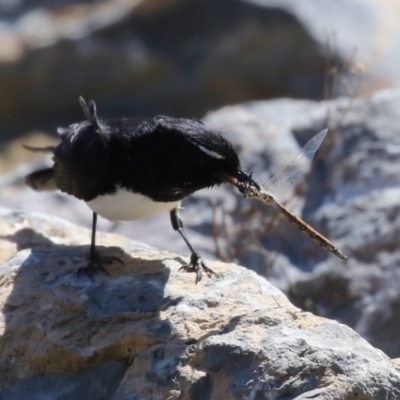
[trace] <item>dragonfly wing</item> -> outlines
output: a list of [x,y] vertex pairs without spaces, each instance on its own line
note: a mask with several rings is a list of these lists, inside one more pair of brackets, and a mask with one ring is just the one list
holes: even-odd
[[303,147],[301,151],[290,163],[271,178],[267,183],[263,185],[264,189],[273,194],[277,198],[282,198],[291,194],[292,189],[301,181],[309,170],[311,163],[316,152],[322,143],[326,136],[328,129],[324,129],[316,135]]

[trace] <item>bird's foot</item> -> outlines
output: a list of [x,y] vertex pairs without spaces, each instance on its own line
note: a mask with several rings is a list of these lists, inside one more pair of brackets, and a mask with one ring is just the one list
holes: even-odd
[[96,252],[92,252],[89,256],[89,262],[87,266],[79,268],[77,272],[78,277],[87,276],[92,280],[99,273],[109,276],[111,275],[109,273],[103,264],[109,265],[114,262],[118,262],[123,265],[123,261],[117,257],[113,256],[101,256]]
[[196,284],[202,279],[202,275],[203,271],[206,272],[209,277],[213,276],[218,276],[212,269],[208,267],[202,258],[197,252],[193,252],[191,255],[190,259],[190,263],[191,264],[182,266],[179,270],[183,270],[187,272],[192,272],[196,273],[196,281],[195,279]]

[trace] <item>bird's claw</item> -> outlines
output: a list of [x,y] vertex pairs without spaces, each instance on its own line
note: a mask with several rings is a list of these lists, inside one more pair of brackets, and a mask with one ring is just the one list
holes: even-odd
[[103,265],[104,264],[109,265],[113,263],[113,262],[117,262],[123,265],[123,261],[119,258],[115,256],[101,256],[96,252],[90,254],[89,258],[89,262],[87,266],[79,268],[77,272],[78,277],[87,276],[92,280],[93,280],[95,276],[99,273],[101,273],[105,275],[110,276],[110,274],[107,270]]
[[189,265],[185,265],[180,268],[179,271],[183,270],[187,272],[192,272],[196,273],[196,278],[195,283],[197,284],[202,278],[202,274],[204,270],[210,278],[213,275],[217,276],[217,275],[212,269],[208,267],[202,258],[197,252],[193,252],[190,258],[190,263]]

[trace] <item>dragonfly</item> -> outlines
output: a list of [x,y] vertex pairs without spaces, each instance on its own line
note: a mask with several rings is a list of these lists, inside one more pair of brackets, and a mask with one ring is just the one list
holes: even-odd
[[309,166],[311,163],[317,150],[325,138],[328,130],[324,129],[316,135],[303,147],[301,151],[288,165],[275,175],[265,184],[260,186],[250,178],[238,188],[243,193],[245,197],[258,199],[263,201],[270,205],[274,208],[292,223],[296,227],[312,239],[323,248],[329,251],[339,258],[345,260],[349,258],[329,240],[300,218],[286,208],[277,198],[273,193],[278,193],[294,187],[300,180],[304,174],[304,166]]

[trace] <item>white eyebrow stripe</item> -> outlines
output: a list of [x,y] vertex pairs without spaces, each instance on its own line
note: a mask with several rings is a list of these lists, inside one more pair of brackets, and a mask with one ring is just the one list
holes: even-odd
[[192,144],[196,146],[203,152],[211,157],[218,159],[224,159],[226,158],[222,155],[214,151],[208,149],[202,145],[200,144],[195,140],[190,137],[188,139]]
[[197,147],[206,154],[214,158],[219,159],[224,159],[225,157],[214,151],[208,149],[201,145],[196,143]]

